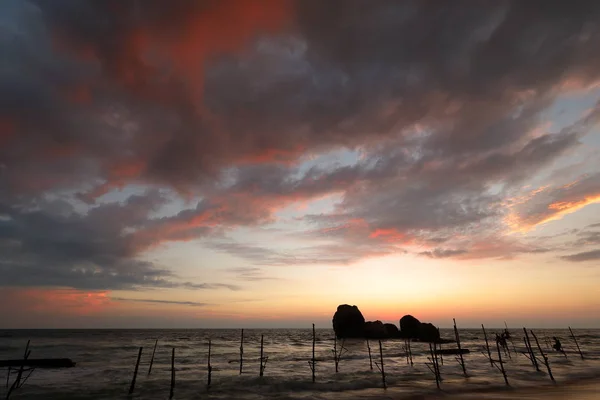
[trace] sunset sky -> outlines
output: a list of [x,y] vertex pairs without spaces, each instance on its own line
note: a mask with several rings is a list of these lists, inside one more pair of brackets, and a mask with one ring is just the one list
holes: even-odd
[[455,317],[461,326],[566,327],[600,327],[600,1],[563,1],[211,0],[0,0],[0,328],[239,327],[330,327],[337,304],[357,304],[367,319],[396,323],[405,313],[446,328]]

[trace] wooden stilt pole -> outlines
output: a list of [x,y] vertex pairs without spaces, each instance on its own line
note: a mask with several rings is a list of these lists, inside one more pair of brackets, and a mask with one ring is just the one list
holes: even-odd
[[336,373],[338,372],[339,364],[340,361],[342,356],[347,350],[344,345],[345,343],[345,339],[342,339],[341,346],[338,350],[337,345],[337,338],[338,337],[334,338],[334,348],[332,351],[334,355],[335,369]]
[[555,380],[552,373],[548,358],[544,352],[543,351],[538,340],[538,339],[533,331],[531,329],[531,333],[537,345],[539,351],[544,361],[545,366],[546,364],[547,369],[550,379],[554,382]]
[[459,333],[457,327],[455,319],[453,319],[454,325],[455,338],[456,338],[457,345],[459,352],[459,359],[457,359],[462,368],[464,375],[467,376],[467,373],[465,364],[462,352]]
[[151,372],[153,364],[153,361],[155,356],[155,352],[157,347],[158,339],[156,339],[154,347],[151,358],[149,366],[148,375],[149,376]]
[[526,329],[527,328],[523,328],[525,334],[525,338],[527,346],[529,350],[530,358],[534,367],[535,367],[537,371],[540,371],[535,354],[531,345],[531,344],[528,333]]
[[369,358],[370,368],[370,370],[373,370],[372,357],[370,345],[368,338],[367,341],[367,346]]
[[[513,347],[513,351],[516,356],[518,356],[518,352],[514,343],[511,336],[511,338],[509,339],[507,339],[507,346],[509,358],[512,359],[508,345],[508,342],[509,340]],[[504,322],[505,326],[505,331],[509,333],[510,335],[506,321]]]
[[[24,354],[24,356],[18,371],[17,376],[17,377],[13,383],[8,390],[6,395],[6,399],[8,400],[13,391],[18,388],[22,387],[21,379],[24,371],[25,364],[31,352],[29,349],[30,340],[28,340]],[[25,380],[27,379],[26,377]]]
[[170,395],[169,399],[172,399],[174,395],[175,381],[175,369],[174,365],[175,357],[175,348],[173,347],[172,351],[171,370],[171,378],[170,391]]
[[134,389],[135,387],[136,379],[138,371],[140,361],[143,348],[144,347],[140,347],[139,350],[137,360],[134,371],[133,379],[132,380],[128,394],[130,395],[133,394]]
[[[441,350],[442,350],[442,343],[438,343],[438,346],[440,351],[439,356],[440,354],[440,360],[442,365],[444,365],[443,354]],[[438,335],[441,339],[441,336],[439,328],[437,328],[438,334]]]
[[577,340],[570,326],[568,327],[570,332],[571,336],[573,339],[575,343],[579,353],[582,360],[584,359],[584,357],[580,348]]
[[338,337],[334,338],[334,348],[333,352],[334,354],[335,372],[338,373],[338,368],[337,343],[337,338]]
[[437,388],[440,389],[440,376],[436,358],[434,348],[430,342],[429,345],[431,358],[432,368],[429,369],[434,373]]
[[490,362],[491,366],[493,366],[493,362],[490,349],[488,340],[484,325],[482,323],[482,328],[486,345],[487,352],[488,354],[488,358]]
[[440,366],[437,352],[435,351],[436,349],[436,345],[434,342],[434,359],[438,377],[440,384],[442,380]]
[[413,364],[412,349],[411,344],[411,340],[409,337],[408,342],[408,351],[410,360],[410,364],[411,366],[415,365]]
[[211,356],[211,339],[209,339],[208,346],[208,350],[207,369],[207,389],[210,388],[212,375]]
[[242,328],[241,332],[240,349],[240,359],[239,374],[241,375],[243,371],[243,351],[244,335],[244,331]]
[[263,354],[264,340],[264,335],[261,335],[260,355],[260,369],[259,376],[262,377],[264,372],[263,362],[264,358]]
[[[16,382],[16,388],[19,388],[21,383],[22,374],[23,366],[19,371],[17,375]],[[28,340],[24,353],[24,360],[26,360],[27,359],[30,352],[29,349],[30,344],[30,340]]]
[[379,340],[380,360],[380,369],[382,377],[383,388],[386,389],[387,389],[386,377],[385,374],[383,357],[382,346],[381,340]]
[[503,375],[503,377],[507,386],[509,386],[509,384],[505,370],[503,364],[500,348],[500,346],[498,342],[496,342],[498,358],[499,358],[500,370]]
[[312,382],[314,383],[316,378],[315,376],[316,364],[315,353],[316,335],[315,328],[315,324],[312,324],[313,330],[312,351],[312,358],[310,364],[311,369],[312,373]]
[[10,375],[11,371],[11,367],[9,366],[7,370],[6,389],[7,388],[8,390],[9,384]]

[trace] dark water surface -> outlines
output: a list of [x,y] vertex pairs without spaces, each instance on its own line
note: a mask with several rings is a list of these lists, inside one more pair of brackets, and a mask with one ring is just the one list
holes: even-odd
[[[317,329],[317,382],[312,384],[308,361],[312,351],[312,329],[279,329],[245,330],[244,357],[244,374],[239,375],[240,330],[188,330],[14,330],[0,331],[0,359],[21,358],[27,341],[31,340],[31,358],[70,358],[78,364],[75,368],[56,370],[35,370],[25,385],[10,397],[16,399],[112,399],[127,398],[139,347],[144,346],[135,392],[133,398],[148,399],[168,399],[170,386],[171,351],[174,346],[176,376],[175,399],[347,399],[351,398],[386,399],[443,397],[486,398],[535,398],[530,389],[548,390],[552,385],[544,366],[540,365],[541,372],[537,372],[526,357],[519,353],[524,351],[522,332],[513,329],[512,359],[506,359],[506,368],[511,388],[507,390],[501,375],[482,354],[485,344],[481,330],[460,330],[463,347],[472,351],[465,356],[468,378],[464,377],[454,356],[446,356],[441,371],[443,379],[441,393],[436,390],[434,377],[426,366],[428,345],[413,342],[414,367],[407,365],[403,341],[391,340],[382,342],[388,389],[383,391],[379,370],[370,370],[366,341],[350,340],[344,342],[348,350],[341,360],[339,373],[335,373],[333,357],[333,330]],[[567,330],[536,330],[544,351],[548,352],[552,370],[558,386],[567,388],[569,383],[582,380],[592,381],[600,377],[600,330],[575,330],[585,358],[581,360]],[[549,350],[545,337],[560,336],[569,358]],[[212,340],[212,387],[206,390],[208,339]],[[264,335],[264,350],[268,360],[263,378],[259,377],[260,335]],[[147,374],[155,339],[159,340],[151,376]],[[1,381],[0,399],[5,397],[6,369],[4,369]],[[453,338],[453,330],[442,330],[442,337]],[[372,351],[378,353],[378,342],[371,342]],[[487,335],[502,331],[490,329]],[[549,398],[541,393],[539,398]]]

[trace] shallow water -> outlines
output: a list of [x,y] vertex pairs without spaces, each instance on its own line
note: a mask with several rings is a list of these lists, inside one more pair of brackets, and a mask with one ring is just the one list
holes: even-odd
[[[78,363],[75,368],[58,370],[35,370],[25,385],[10,398],[110,399],[126,398],[140,345],[144,347],[133,398],[166,399],[169,395],[171,372],[171,351],[174,346],[176,376],[175,399],[201,398],[212,399],[339,399],[356,398],[371,399],[444,397],[466,396],[470,398],[505,398],[493,396],[511,396],[515,390],[553,386],[544,365],[540,364],[541,371],[537,372],[527,358],[519,353],[524,351],[522,331],[512,330],[511,359],[507,358],[505,366],[511,388],[507,390],[502,376],[483,355],[485,344],[481,330],[460,330],[462,347],[472,350],[465,358],[468,377],[464,376],[454,356],[445,356],[441,366],[442,392],[438,392],[433,375],[426,365],[429,348],[427,344],[412,343],[414,366],[407,365],[403,340],[383,341],[383,355],[388,389],[383,391],[381,377],[376,365],[371,372],[366,342],[361,340],[346,340],[345,345],[348,350],[343,356],[336,375],[333,357],[333,330],[317,329],[316,355],[317,359],[316,383],[312,383],[308,361],[312,351],[312,330],[245,330],[243,375],[239,375],[239,361],[240,330],[22,330],[0,331],[0,359],[21,358],[27,340],[31,339],[31,358],[67,357]],[[543,350],[548,353],[553,375],[559,385],[588,378],[600,378],[600,330],[579,330],[575,331],[586,360],[581,360],[567,330],[535,330]],[[545,337],[560,336],[569,358],[549,350]],[[208,339],[212,341],[212,384],[210,390],[206,389]],[[264,376],[259,378],[260,335],[264,335],[264,352],[268,359]],[[147,375],[155,339],[159,339],[151,375]],[[377,341],[371,341],[374,362],[379,355]],[[441,330],[443,338],[453,338],[453,330]],[[487,333],[491,337],[502,329],[491,329]],[[0,396],[4,396],[5,387],[0,390]],[[454,347],[450,343],[443,348]]]

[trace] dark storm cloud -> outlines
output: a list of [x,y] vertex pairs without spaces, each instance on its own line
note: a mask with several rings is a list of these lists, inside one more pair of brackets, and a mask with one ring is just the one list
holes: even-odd
[[432,251],[428,251],[420,253],[420,255],[423,255],[430,258],[447,258],[467,253],[467,251],[466,250],[454,249],[446,249],[436,248]]
[[577,262],[582,262],[600,260],[600,250],[591,250],[593,251],[588,251],[569,255],[561,257],[563,259],[568,261]]
[[167,268],[157,266],[150,262],[141,260],[137,257],[141,250],[136,235],[143,232],[150,219],[150,213],[158,209],[167,200],[157,190],[140,195],[131,195],[123,204],[109,203],[94,207],[85,215],[78,214],[67,202],[39,202],[29,209],[21,209],[0,204],[0,247],[3,255],[0,267],[3,286],[63,286],[84,289],[135,289],[145,287],[180,288],[193,290],[226,288],[232,290],[239,290],[237,285],[183,282]]
[[[220,250],[274,265],[324,262],[345,264],[369,255],[389,255],[409,243],[431,246],[432,256],[442,241],[445,249],[465,249],[471,256],[499,254],[502,246],[486,247],[481,238],[492,241],[501,230],[507,199],[518,193],[523,181],[579,145],[580,139],[598,121],[596,112],[560,132],[540,132],[543,111],[568,87],[586,87],[600,78],[600,4],[595,1],[556,2],[538,1],[316,1],[193,1],[5,0],[0,7],[0,183],[0,246],[6,255],[1,264],[7,284],[45,284],[92,288],[118,288],[146,286],[193,288],[194,284],[178,283],[169,270],[139,259],[143,251],[167,241],[187,241],[222,233],[225,228],[273,223],[275,211],[289,204],[335,194],[342,198],[333,213],[307,219],[317,226],[312,236],[332,238],[333,244],[303,247],[289,255],[238,244],[220,244]],[[155,218],[151,215],[166,203],[156,194],[132,198],[125,204],[101,204],[79,214],[70,209],[80,199],[91,205],[104,193],[133,184],[148,184],[172,189],[187,198],[202,198],[197,205],[171,216]],[[360,150],[362,157],[355,165],[297,169],[299,157],[341,148]],[[557,214],[532,207],[515,210],[524,224],[534,225]],[[587,188],[560,200],[579,204],[592,188]],[[50,204],[46,197],[75,192],[65,203]],[[499,241],[511,255],[525,251],[518,244]]]
[[111,297],[112,300],[122,302],[134,302],[154,304],[166,304],[185,305],[197,307],[204,307],[210,305],[210,303],[206,303],[187,301],[175,301],[169,300],[147,299],[137,299],[117,297]]
[[[260,31],[239,33],[248,37],[243,58],[211,45],[212,53],[202,55],[196,77],[205,91],[201,96],[211,116],[198,112],[197,93],[190,93],[188,70],[196,65],[189,59],[167,59],[181,56],[180,51],[189,50],[190,20],[222,10],[221,19],[241,6],[241,2],[199,2],[177,1],[169,6],[156,2],[65,1],[10,4],[32,28],[19,38],[25,43],[55,29],[72,42],[64,46],[93,48],[93,61],[68,60],[69,51],[57,52],[47,38],[27,47],[16,41],[4,44],[17,56],[10,59],[24,79],[6,79],[48,94],[42,102],[62,129],[51,129],[51,134],[68,135],[62,138],[48,136],[45,114],[40,114],[40,127],[21,127],[29,134],[19,141],[25,151],[42,137],[62,147],[74,147],[73,162],[87,166],[79,180],[93,176],[114,183],[128,170],[126,178],[156,181],[183,189],[217,173],[222,166],[244,159],[295,158],[302,149],[360,145],[398,132],[418,122],[432,130],[423,147],[432,151],[428,157],[493,149],[518,141],[538,121],[538,114],[553,97],[552,88],[570,78],[586,83],[596,78],[598,61],[594,51],[599,40],[595,23],[599,7],[593,2],[538,7],[515,2],[472,3],[416,2],[380,2],[375,6],[362,1],[315,3],[297,2],[295,17],[299,31],[252,44]],[[92,87],[92,102],[85,107],[66,102],[56,95],[72,87],[71,80],[103,84]],[[57,79],[44,79],[47,90],[27,77],[42,76],[48,65],[63,59],[79,67],[77,75],[57,67]],[[10,172],[29,175],[35,163],[27,156],[28,169],[10,159]],[[136,46],[157,39],[158,61]],[[64,169],[47,161],[39,169],[54,178]],[[31,64],[33,55],[42,60]],[[118,134],[127,128],[128,136]],[[114,119],[107,125],[107,114]],[[267,14],[263,23],[270,26]],[[512,117],[521,108],[515,121]]]

